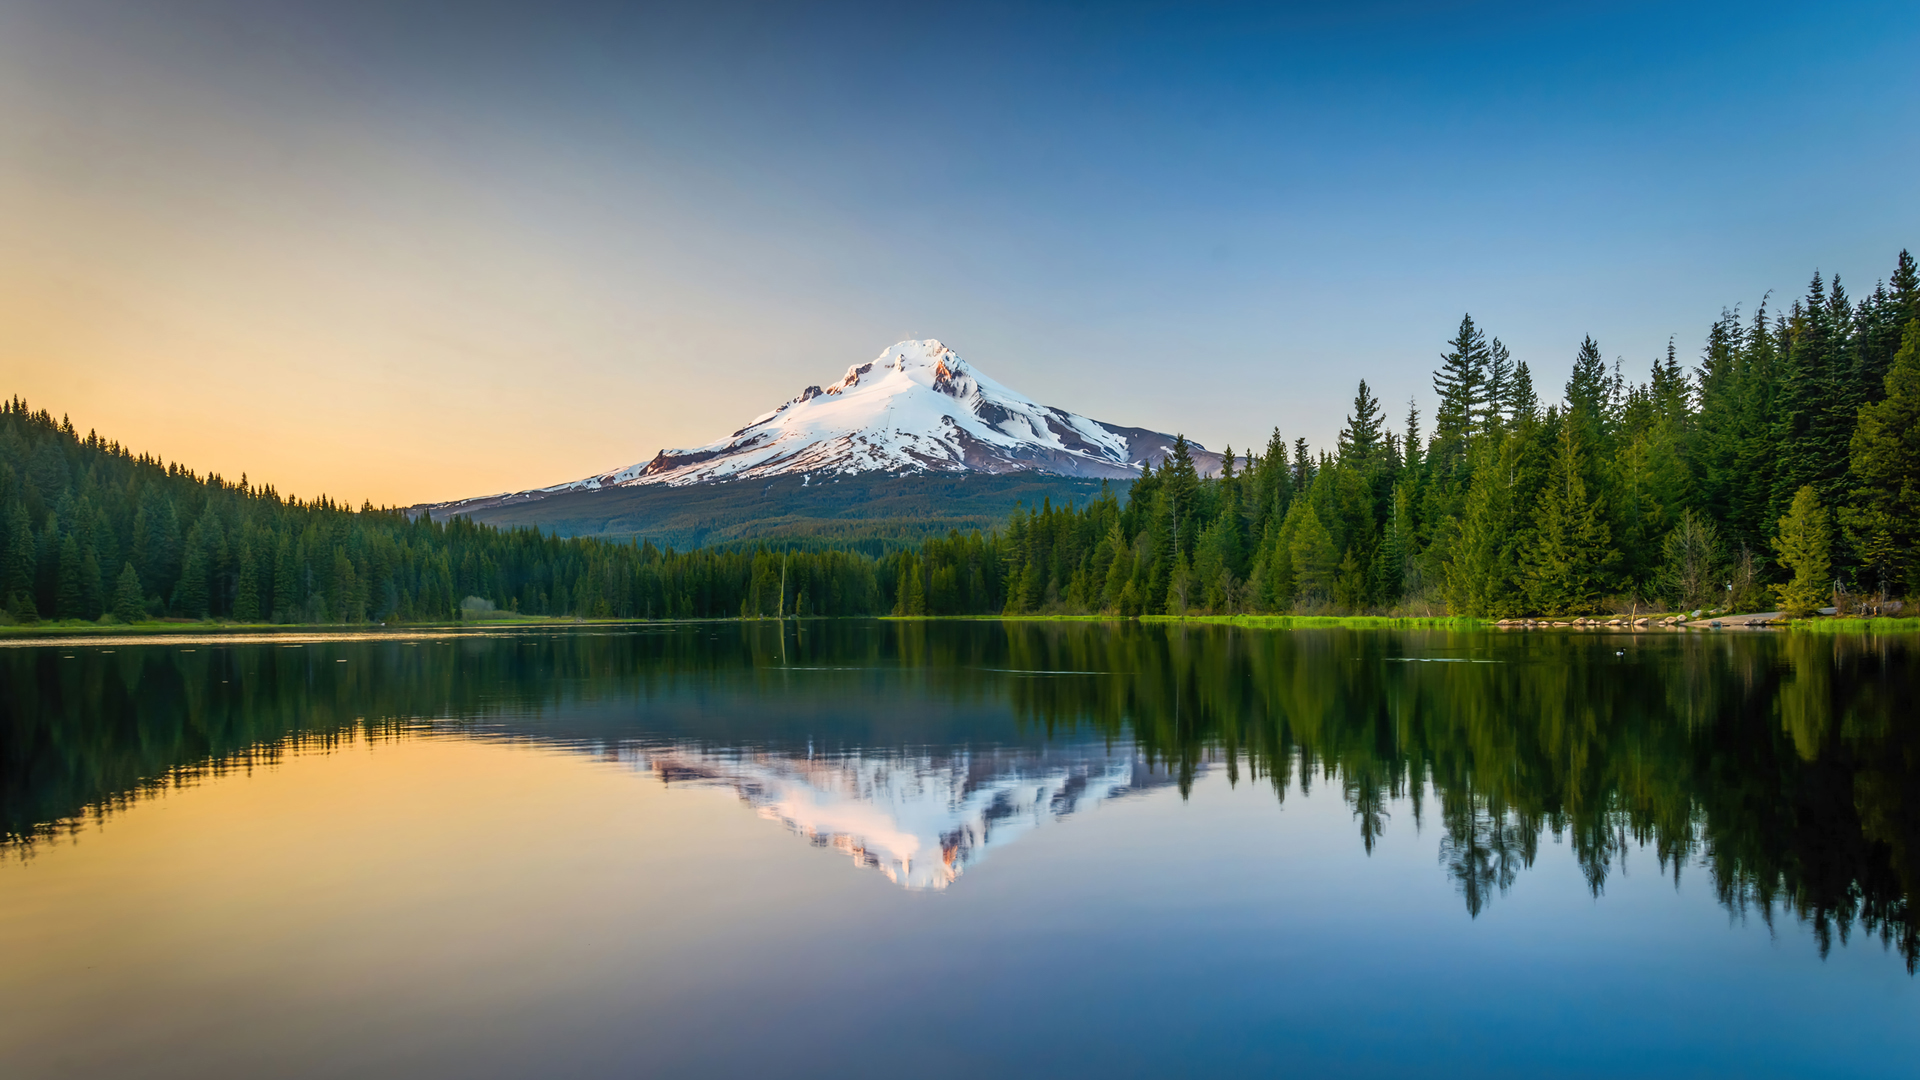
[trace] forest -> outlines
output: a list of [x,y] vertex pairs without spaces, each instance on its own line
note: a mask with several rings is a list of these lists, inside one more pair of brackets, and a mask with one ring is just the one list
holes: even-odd
[[1397,431],[1372,387],[1362,380],[1334,447],[1317,449],[1275,430],[1264,450],[1227,455],[1219,476],[1199,477],[1184,445],[1121,492],[1108,488],[1081,504],[1017,509],[1001,529],[951,534],[876,556],[851,543],[672,550],[644,542],[574,538],[283,496],[271,486],[207,475],[119,445],[15,398],[0,404],[0,603],[5,621],[219,619],[245,623],[397,623],[509,614],[639,619],[864,615],[1367,613],[1499,617],[1649,610],[1883,609],[1920,593],[1920,274],[1903,250],[1890,277],[1857,302],[1816,272],[1805,296],[1785,306],[1722,311],[1691,371],[1671,345],[1636,382],[1589,337],[1579,344],[1559,401],[1543,402],[1528,364],[1466,315],[1446,347],[1431,383],[1439,402],[1428,431],[1411,401]]

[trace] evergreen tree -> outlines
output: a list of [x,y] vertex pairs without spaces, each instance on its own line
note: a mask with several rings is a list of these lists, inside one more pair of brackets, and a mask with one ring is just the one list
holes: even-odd
[[1293,491],[1298,495],[1305,492],[1313,479],[1315,471],[1312,457],[1305,437],[1295,439],[1294,448],[1292,478]]
[[81,579],[82,564],[79,544],[70,532],[60,544],[58,560],[56,594],[54,607],[55,618],[63,620],[78,619],[84,617],[84,595]]
[[1601,447],[1613,394],[1613,384],[1596,342],[1587,335],[1577,353],[1565,393],[1568,418],[1582,428],[1581,437],[1586,447]]
[[1354,467],[1367,467],[1374,463],[1385,449],[1384,428],[1379,402],[1372,394],[1366,382],[1361,379],[1353,404],[1353,410],[1337,437],[1337,452],[1342,463]]
[[1780,518],[1774,546],[1781,564],[1792,571],[1792,580],[1776,589],[1783,608],[1790,616],[1807,616],[1818,610],[1826,600],[1831,584],[1831,533],[1828,515],[1812,484],[1801,487],[1792,500],[1788,512]]
[[[299,589],[298,559],[294,539],[284,528],[278,535],[275,542],[275,564],[271,608],[273,620],[277,622],[291,622],[300,619],[303,599]],[[442,614],[453,606],[454,598],[448,594],[437,607]]]
[[131,561],[127,561],[118,577],[114,594],[112,612],[117,620],[126,624],[133,624],[144,620],[145,616],[143,591],[136,571]]
[[1661,595],[1676,602],[1684,611],[1708,606],[1721,598],[1720,584],[1725,572],[1725,557],[1717,531],[1710,520],[1688,508],[1661,543],[1662,565],[1657,585]]
[[1415,400],[1410,398],[1408,402],[1408,410],[1405,428],[1403,470],[1410,474],[1418,473],[1423,459],[1419,409]]
[[1519,362],[1515,369],[1512,388],[1509,394],[1509,425],[1517,426],[1527,420],[1537,419],[1539,409],[1538,401],[1528,367],[1524,362]]
[[1515,525],[1512,519],[1511,487],[1513,478],[1512,441],[1496,435],[1476,442],[1476,464],[1458,534],[1445,567],[1449,610],[1462,614],[1484,616],[1514,615],[1513,548]]
[[1484,407],[1490,352],[1484,335],[1469,316],[1465,315],[1431,382],[1440,402],[1436,413],[1433,454],[1444,472],[1457,468],[1465,456],[1467,438],[1474,432],[1474,420]]
[[1831,504],[1839,493],[1848,457],[1847,439],[1853,416],[1843,378],[1844,336],[1851,321],[1851,308],[1836,278],[1830,293],[1816,272],[1803,305],[1796,307],[1772,424],[1775,462],[1772,504],[1775,514],[1784,513],[1801,486],[1813,485],[1823,504]]
[[1302,500],[1296,504],[1295,515],[1290,515],[1288,549],[1289,563],[1287,575],[1294,583],[1292,600],[1297,604],[1313,606],[1329,602],[1332,598],[1334,582],[1340,556],[1332,538],[1309,501]]
[[5,603],[11,612],[16,601],[23,599],[30,605],[32,601],[37,558],[35,538],[27,505],[24,499],[18,499],[13,502],[9,516],[7,549],[5,553],[4,577],[0,577],[0,601]]
[[1909,594],[1920,594],[1920,318],[1907,324],[1904,342],[1885,377],[1883,400],[1861,407],[1851,441],[1851,472],[1855,486],[1850,505],[1842,510],[1841,519],[1847,539],[1860,556],[1869,575],[1868,586],[1883,592],[1905,589]]
[[1398,605],[1406,595],[1416,541],[1413,517],[1413,497],[1410,480],[1404,480],[1395,486],[1393,493],[1393,510],[1384,530],[1375,570],[1373,592],[1381,602],[1389,606]]
[[1540,612],[1548,614],[1585,614],[1594,611],[1603,586],[1604,567],[1612,558],[1608,529],[1586,487],[1583,441],[1579,426],[1571,416],[1562,422],[1547,486],[1541,501],[1538,527],[1526,560],[1531,604]]
[[195,619],[204,619],[210,614],[210,596],[208,580],[207,556],[202,546],[189,540],[181,566],[172,601],[172,608],[176,614]]
[[259,592],[259,569],[251,537],[243,536],[240,543],[239,558],[239,572],[233,614],[236,621],[247,623],[258,622],[262,616]]
[[1489,345],[1485,390],[1479,415],[1473,421],[1474,432],[1486,432],[1503,426],[1507,423],[1516,388],[1515,383],[1517,372],[1508,348],[1496,337]]

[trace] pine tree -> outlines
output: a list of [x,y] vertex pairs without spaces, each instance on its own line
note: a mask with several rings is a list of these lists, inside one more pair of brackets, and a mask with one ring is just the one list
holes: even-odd
[[1581,425],[1586,446],[1601,447],[1613,393],[1612,384],[1597,343],[1587,335],[1577,353],[1565,393],[1568,417]]
[[1473,425],[1475,433],[1485,432],[1502,427],[1507,423],[1515,387],[1516,369],[1508,348],[1496,337],[1489,345],[1485,390],[1482,405]]
[[[302,600],[298,587],[298,568],[295,544],[289,532],[283,529],[276,538],[273,590],[270,608],[274,622],[290,622],[299,619]],[[444,598],[443,609],[452,607],[454,598],[450,595]]]
[[9,515],[8,542],[3,570],[5,575],[0,578],[0,602],[10,605],[18,598],[24,598],[31,604],[37,560],[35,538],[30,515],[24,500],[15,500]]
[[1515,369],[1512,389],[1509,395],[1509,425],[1517,426],[1525,421],[1537,419],[1539,410],[1538,400],[1533,385],[1528,367],[1524,362],[1519,362]]
[[1363,468],[1372,464],[1384,449],[1382,413],[1366,382],[1361,379],[1353,404],[1353,412],[1346,419],[1346,423],[1337,436],[1337,452],[1342,464]]
[[172,602],[172,608],[176,613],[190,618],[203,619],[208,616],[210,607],[210,595],[205,553],[197,548],[190,548],[183,559]]
[[1661,595],[1677,602],[1683,610],[1705,607],[1720,598],[1720,586],[1725,567],[1725,557],[1717,531],[1710,520],[1687,508],[1661,543],[1662,565],[1656,583]]
[[1483,407],[1490,354],[1485,337],[1468,314],[1463,316],[1460,326],[1431,382],[1440,403],[1436,412],[1433,453],[1442,469],[1449,471],[1459,466],[1466,452],[1466,441],[1473,432],[1475,416]]
[[1834,502],[1845,473],[1848,454],[1847,439],[1853,417],[1843,376],[1845,336],[1851,321],[1851,308],[1836,278],[1830,292],[1816,272],[1803,305],[1797,308],[1777,401],[1772,411],[1774,451],[1777,463],[1771,502],[1775,515],[1782,513],[1801,487],[1812,483],[1824,504]]
[[1403,469],[1410,474],[1418,471],[1422,463],[1422,446],[1419,409],[1415,400],[1410,397],[1405,428]]
[[1526,560],[1530,599],[1535,609],[1548,614],[1584,614],[1593,611],[1601,591],[1604,566],[1613,556],[1608,529],[1586,487],[1583,442],[1578,425],[1570,417],[1562,422],[1547,486],[1540,504],[1538,527]]
[[1903,344],[1885,378],[1883,400],[1861,407],[1850,443],[1853,490],[1850,505],[1842,510],[1841,519],[1847,539],[1859,554],[1870,577],[1869,585],[1883,591],[1903,589],[1910,594],[1920,594],[1920,318],[1907,323]]
[[131,624],[142,621],[145,616],[145,600],[139,577],[131,561],[126,561],[117,581],[113,601],[112,613],[120,623]]
[[1803,617],[1817,611],[1826,599],[1831,582],[1831,532],[1828,515],[1812,484],[1801,487],[1792,500],[1788,512],[1779,519],[1779,531],[1773,542],[1781,564],[1793,571],[1792,580],[1776,589],[1784,610],[1790,615]]
[[1445,566],[1449,610],[1458,614],[1476,616],[1513,615],[1513,535],[1511,488],[1513,469],[1511,440],[1496,435],[1476,442],[1477,460],[1458,533]]
[[70,532],[61,543],[58,557],[57,578],[54,611],[56,620],[82,619],[84,611],[84,595],[81,580],[81,553],[76,539]]
[[1288,552],[1290,559],[1289,575],[1294,583],[1293,596],[1296,604],[1307,607],[1331,600],[1340,555],[1333,539],[1308,501],[1302,500],[1296,504],[1295,516],[1290,514]]
[[234,620],[244,623],[258,622],[261,616],[259,590],[259,569],[251,537],[243,535],[240,545],[238,581],[233,611]]
[[82,608],[81,617],[89,620],[98,619],[104,611],[105,605],[104,591],[99,562],[91,545],[82,545],[81,575],[82,597]]
[[1397,605],[1405,596],[1416,542],[1413,518],[1413,496],[1409,480],[1404,480],[1394,486],[1392,502],[1393,510],[1385,525],[1382,541],[1376,560],[1373,592],[1380,602],[1389,606]]

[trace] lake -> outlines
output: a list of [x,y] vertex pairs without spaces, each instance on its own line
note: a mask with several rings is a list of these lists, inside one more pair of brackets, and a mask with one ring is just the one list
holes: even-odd
[[9,1077],[576,1077],[733,1075],[1912,1076],[1919,1061],[1920,640],[1760,632],[1261,630],[1170,624],[846,620],[284,638],[96,639],[0,648],[0,1071]]

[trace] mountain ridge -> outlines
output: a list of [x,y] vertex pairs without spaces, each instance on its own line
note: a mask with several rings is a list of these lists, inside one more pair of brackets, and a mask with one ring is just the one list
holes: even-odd
[[[748,489],[760,481],[781,492],[781,505],[758,505],[755,511],[803,528],[815,516],[841,523],[862,517],[858,507],[814,489],[852,479],[864,491],[925,487],[931,496],[941,485],[889,484],[888,480],[1028,476],[1032,483],[975,485],[967,494],[969,519],[1000,516],[1017,501],[1085,496],[1089,481],[1129,481],[1172,454],[1176,437],[1144,428],[1103,423],[1061,408],[1045,406],[993,380],[937,339],[899,341],[827,386],[814,385],[723,438],[692,448],[663,449],[645,461],[553,486],[417,506],[413,509],[442,519],[456,515],[501,525],[559,526],[569,535],[708,535],[710,523],[697,518],[702,505],[726,506],[735,524],[719,531],[735,539],[751,538],[754,529],[733,510],[766,501]],[[1218,472],[1222,456],[1190,441],[1189,452],[1202,476]],[[962,522],[933,505],[908,516],[925,527]],[[649,527],[642,507],[677,518],[672,527]],[[819,515],[807,513],[809,502],[822,502]],[[606,527],[616,518],[623,520],[617,534]],[[996,487],[1010,497],[994,502]]]

